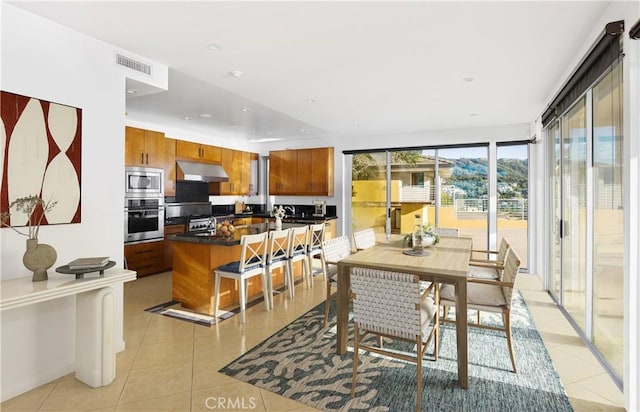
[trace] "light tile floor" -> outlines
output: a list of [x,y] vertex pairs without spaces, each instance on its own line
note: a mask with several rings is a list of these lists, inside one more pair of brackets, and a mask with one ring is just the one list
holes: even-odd
[[[182,411],[245,410],[278,412],[293,411],[310,411],[314,409],[218,373],[216,371],[324,300],[325,285],[318,275],[315,280],[315,287],[309,290],[303,284],[296,286],[296,295],[293,301],[280,294],[274,298],[275,308],[267,313],[262,303],[247,309],[247,325],[240,325],[238,315],[210,328],[145,312],[144,309],[171,300],[171,273],[158,274],[125,284],[124,331],[127,350],[117,355],[117,378],[110,386],[92,389],[78,381],[70,374],[2,403],[0,408],[3,412],[20,411]],[[577,411],[624,411],[622,394],[576,334],[541,287],[539,278],[532,275],[519,275],[518,284],[568,393],[572,404]]]

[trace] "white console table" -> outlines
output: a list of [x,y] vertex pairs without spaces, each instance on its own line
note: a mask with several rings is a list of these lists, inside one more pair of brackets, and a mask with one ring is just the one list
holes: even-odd
[[115,307],[113,286],[136,279],[136,272],[119,268],[106,269],[103,275],[96,273],[88,274],[82,279],[75,279],[73,275],[50,273],[48,281],[32,282],[30,277],[8,280],[0,282],[0,312],[70,296],[76,296],[76,378],[88,385],[94,387],[106,386],[115,379],[115,355],[113,333],[116,313]]

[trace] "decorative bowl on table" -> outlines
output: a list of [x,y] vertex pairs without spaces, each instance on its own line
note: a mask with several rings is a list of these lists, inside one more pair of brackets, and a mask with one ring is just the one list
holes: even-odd
[[429,247],[435,244],[435,237],[428,233],[424,233],[423,235],[422,242],[422,246],[425,247]]

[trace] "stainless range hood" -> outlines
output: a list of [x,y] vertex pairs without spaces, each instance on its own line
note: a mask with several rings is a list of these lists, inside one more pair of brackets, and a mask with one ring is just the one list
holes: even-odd
[[220,165],[193,162],[178,160],[177,165],[184,175],[183,179],[185,180],[209,182],[227,182],[229,179],[228,175]]

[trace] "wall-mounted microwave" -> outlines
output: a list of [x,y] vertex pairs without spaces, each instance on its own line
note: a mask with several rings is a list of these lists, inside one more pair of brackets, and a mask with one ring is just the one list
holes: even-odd
[[164,184],[163,175],[164,171],[162,169],[141,167],[125,167],[125,198],[164,198],[163,182]]

